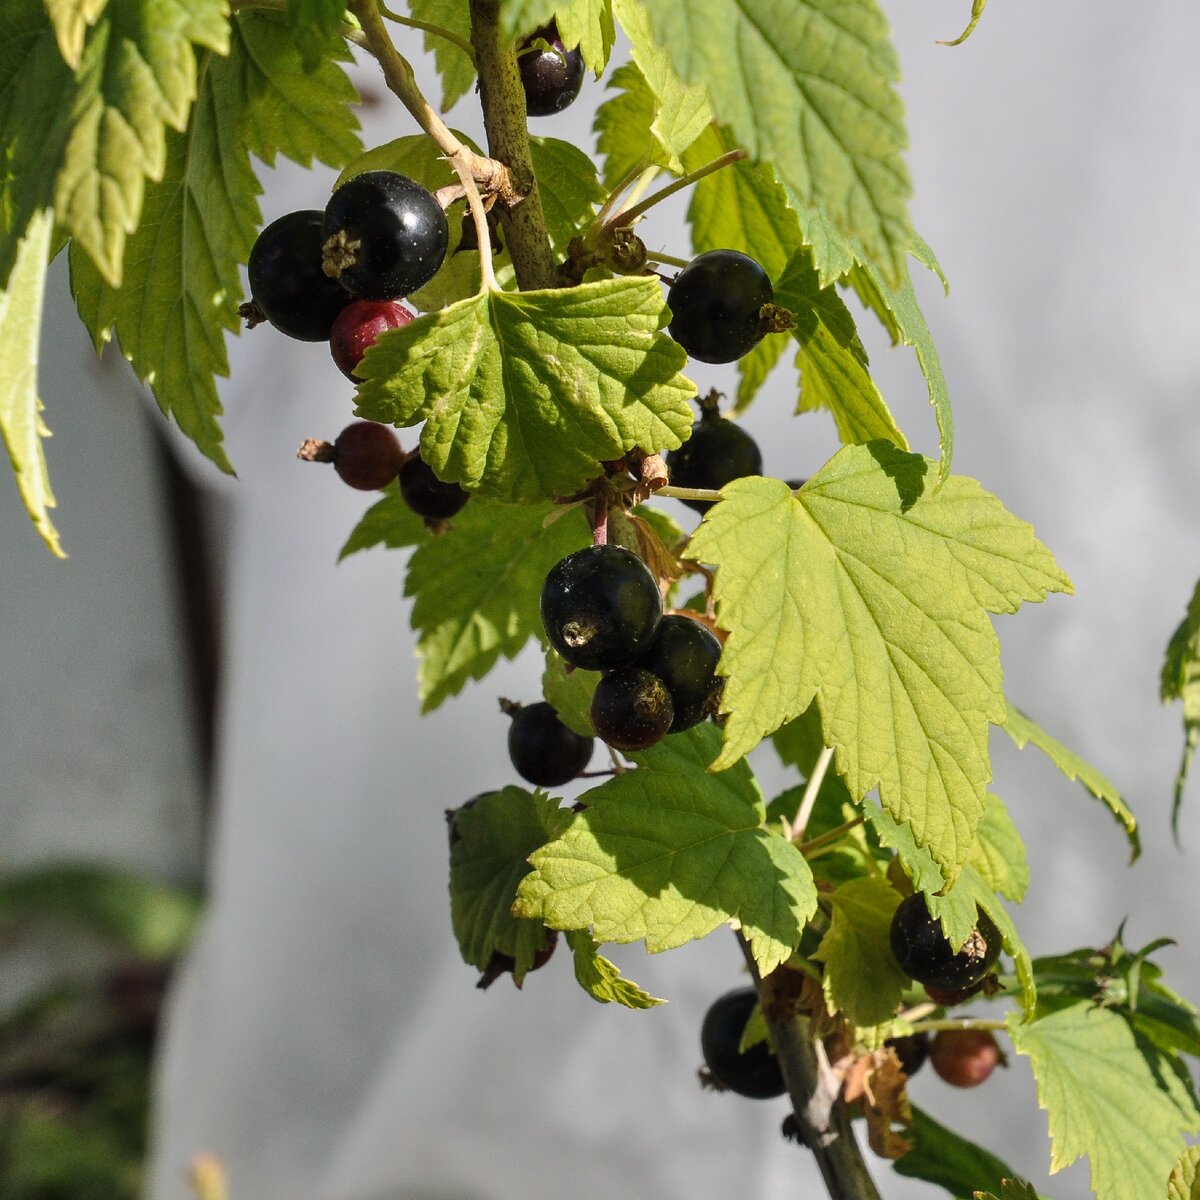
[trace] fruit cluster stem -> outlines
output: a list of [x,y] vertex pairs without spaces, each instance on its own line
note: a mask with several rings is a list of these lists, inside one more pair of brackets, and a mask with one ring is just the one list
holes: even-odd
[[[800,1141],[812,1152],[831,1200],[881,1200],[856,1139],[847,1107],[838,1097],[839,1083],[832,1079],[819,1044],[810,1036],[808,1022],[801,1016],[775,1017],[764,1009],[772,1045],[787,1086]],[[738,940],[756,987],[762,997],[762,978],[744,936],[739,933]]]
[[558,285],[558,268],[548,236],[531,157],[524,92],[517,64],[516,47],[501,31],[498,0],[471,0],[471,35],[479,77],[479,90],[489,152],[506,165],[514,184],[523,197],[519,204],[501,207],[500,216],[519,286],[523,290],[552,288]]

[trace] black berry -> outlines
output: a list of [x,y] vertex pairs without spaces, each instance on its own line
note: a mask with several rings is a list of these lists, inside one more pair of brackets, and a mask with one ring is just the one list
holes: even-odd
[[930,1040],[929,1035],[923,1032],[885,1040],[884,1045],[894,1051],[906,1076],[911,1078],[921,1067],[928,1057]]
[[742,1053],[739,1049],[745,1027],[758,1002],[754,987],[732,990],[716,1000],[707,1011],[701,1027],[701,1047],[706,1066],[717,1083],[723,1088],[749,1098],[768,1099],[784,1094],[786,1087],[778,1061],[766,1042],[757,1042]]
[[1001,947],[1001,936],[989,917],[977,908],[977,925],[961,949],[955,952],[943,932],[941,922],[930,915],[923,893],[915,893],[901,901],[893,917],[890,933],[891,950],[900,968],[917,982],[939,989],[964,989],[980,982],[997,960]]
[[670,693],[658,677],[638,667],[624,666],[606,673],[596,686],[590,710],[590,719],[597,734],[608,744],[617,749],[628,751],[644,750],[657,743],[670,730],[674,712]]
[[300,210],[281,217],[262,230],[252,248],[248,264],[249,285],[254,304],[274,327],[290,337],[304,341],[327,340],[336,317],[354,299],[335,280],[328,277],[322,269],[322,213],[316,210]]
[[762,335],[760,313],[764,306],[774,302],[773,288],[763,268],[753,258],[733,250],[712,250],[697,256],[678,275],[668,290],[667,301],[673,315],[667,330],[692,358],[711,363],[726,363],[741,358],[757,344]]
[[566,662],[581,669],[606,670],[632,661],[649,648],[662,615],[661,597],[656,580],[644,563],[630,551],[614,545],[587,546],[559,561],[548,574],[541,591],[540,612],[547,637]]
[[527,706],[511,706],[512,721],[508,734],[508,749],[512,763],[519,775],[527,781],[541,787],[558,787],[573,780],[586,768],[593,751],[594,739],[577,733],[562,722],[551,705],[543,701]]
[[698,621],[686,616],[671,614],[663,617],[650,649],[634,664],[650,672],[662,681],[671,695],[674,713],[669,732],[676,733],[692,727],[705,718],[709,702],[717,685],[716,667],[722,651],[721,644],[711,631]]
[[[526,113],[530,117],[548,116],[562,111],[574,101],[580,92],[584,77],[584,62],[579,49],[566,50],[555,25],[551,24],[541,28],[527,38],[518,49],[518,67],[526,98]],[[547,43],[549,49],[534,48],[534,42],[540,39]]]
[[354,372],[366,352],[383,332],[406,325],[414,319],[414,313],[397,300],[360,300],[353,300],[340,312],[334,321],[329,336],[331,353],[335,363],[346,377],[358,382]]
[[399,487],[404,500],[416,514],[428,520],[445,520],[457,514],[467,503],[470,495],[456,483],[441,481],[417,452],[413,452],[404,461],[399,470]]
[[[487,967],[482,971],[476,986],[481,989],[486,989],[501,976],[505,974],[515,974],[516,961],[512,956],[500,951],[494,951]],[[535,954],[533,960],[526,973],[537,970],[544,966],[553,955],[557,940],[557,931],[546,929],[547,941]]]
[[[671,483],[677,486],[718,490],[734,479],[762,474],[762,457],[758,445],[750,435],[736,423],[721,416],[714,406],[705,408],[686,442],[676,450],[669,452],[666,459]],[[685,504],[701,513],[708,511],[714,501],[684,500]]]
[[967,1088],[978,1086],[987,1080],[998,1065],[1006,1065],[1004,1056],[993,1034],[987,1030],[964,1029],[937,1032],[929,1052],[931,1065],[940,1078],[953,1086]]
[[360,421],[347,426],[338,436],[333,445],[333,465],[340,478],[351,487],[362,490],[377,490],[385,487],[396,477],[404,456],[399,440],[388,426],[372,422]]
[[443,210],[432,193],[410,178],[391,171],[376,170],[354,176],[334,192],[324,212],[323,270],[356,296],[371,299],[391,299],[408,295],[430,281],[442,265],[448,246],[448,224]]

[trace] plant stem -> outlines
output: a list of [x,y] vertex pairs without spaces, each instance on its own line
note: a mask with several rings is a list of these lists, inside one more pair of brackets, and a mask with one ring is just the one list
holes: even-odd
[[658,489],[656,495],[688,500],[715,501],[722,499],[719,491],[711,489],[690,488],[668,485]]
[[531,158],[524,91],[518,69],[514,45],[500,32],[498,0],[470,0],[471,34],[479,76],[479,90],[489,151],[504,163],[523,198],[519,203],[501,209],[501,220],[519,286],[523,290],[552,288],[558,285],[558,265],[552,253]]
[[833,748],[825,747],[822,751],[815,765],[808,781],[795,819],[791,829],[792,840],[797,841],[802,837],[810,818],[818,796],[821,785],[834,753]]
[[[802,1016],[775,1019],[764,1010],[772,1044],[787,1086],[799,1137],[812,1152],[831,1200],[881,1200],[859,1148],[845,1104],[838,1097],[839,1084],[831,1077],[823,1048],[810,1037],[808,1023]],[[739,932],[738,939],[756,987],[762,996],[762,979],[744,936]]]
[[441,26],[409,17],[403,16],[380,4],[380,10],[383,16],[394,23],[426,32],[450,42],[461,50],[474,62],[474,50],[470,43],[451,31]]
[[928,1032],[972,1030],[995,1032],[1007,1031],[1008,1024],[1002,1019],[964,1018],[944,1018],[912,1022],[913,1033]]
[[612,226],[629,225],[651,208],[675,193],[720,169],[737,162],[747,157],[746,152],[740,149],[735,149],[686,174],[643,200],[623,210],[609,221]]
[[683,268],[689,266],[689,261],[675,256],[655,251],[647,251],[647,261],[662,265],[667,265]]
[[802,854],[808,855],[812,852],[838,840],[851,830],[863,824],[865,819],[862,815],[842,824],[818,836],[810,841],[801,843],[798,847]]

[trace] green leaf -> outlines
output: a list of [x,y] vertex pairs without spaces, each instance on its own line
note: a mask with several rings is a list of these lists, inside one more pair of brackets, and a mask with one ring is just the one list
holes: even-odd
[[1125,803],[1117,789],[1101,772],[1054,738],[1019,709],[1009,703],[1003,728],[1020,750],[1031,744],[1042,751],[1069,780],[1078,780],[1089,793],[1103,802],[1124,830],[1131,849],[1131,861],[1136,860],[1140,853],[1140,840],[1136,819]]
[[616,1003],[632,1009],[647,1009],[666,1002],[652,996],[636,984],[622,976],[614,964],[599,954],[597,943],[583,931],[567,933],[567,940],[573,951],[576,980],[592,998],[602,1003]]
[[984,812],[976,833],[976,841],[967,860],[991,890],[1017,903],[1023,900],[1029,881],[1029,868],[1024,844],[1002,800],[990,792],[986,796]]
[[566,930],[589,929],[599,942],[645,941],[647,951],[655,954],[703,937],[721,925],[737,919],[761,972],[767,974],[790,956],[817,901],[809,868],[795,846],[761,826],[765,814],[761,793],[745,763],[719,775],[704,774],[717,748],[718,736],[710,726],[698,726],[634,757],[640,768],[617,776],[580,797],[585,809],[574,814],[561,836],[532,855],[533,872],[522,882],[515,909],[521,916],[539,916],[551,927]]
[[1200,1200],[1200,1146],[1193,1145],[1183,1152],[1172,1169],[1167,1185],[1167,1200]]
[[298,50],[284,34],[279,15],[248,11],[232,22],[232,44],[228,58],[207,57],[201,71],[200,98],[187,133],[169,137],[164,177],[147,190],[142,223],[128,241],[121,288],[110,287],[78,244],[71,245],[72,288],[80,314],[98,347],[115,333],[138,378],[150,384],[160,408],[221,468],[230,471],[217,418],[222,411],[213,377],[230,372],[223,332],[239,330],[238,306],[242,291],[236,264],[246,261],[261,219],[251,154],[271,165],[279,152],[307,167],[316,158],[335,166],[358,152],[354,118],[348,106],[355,93],[341,68],[328,60],[311,75],[303,71]]
[[823,984],[826,1000],[831,1012],[842,1011],[855,1026],[875,1026],[892,1018],[910,981],[897,965],[890,949],[890,923],[902,896],[882,878],[866,876],[843,883],[829,897],[832,907],[831,923],[814,956],[825,964]]
[[79,67],[87,31],[97,23],[109,0],[45,0],[45,9],[54,28],[60,52],[65,63],[74,71]]
[[565,663],[555,650],[547,646],[545,651],[546,665],[542,678],[543,694],[563,722],[576,733],[589,737],[595,736],[590,719],[590,707],[593,693],[601,673],[574,668],[568,673]]
[[[893,87],[900,71],[884,15],[872,0],[795,0],[783,10],[769,0],[695,0],[683,6],[674,0],[646,0],[658,44],[668,50],[683,81],[707,85],[715,111],[754,160],[771,162],[799,208],[817,207],[840,233],[861,243],[866,257],[888,280],[901,281],[911,231],[906,204],[911,185],[901,154],[907,143],[902,105]],[[826,269],[818,246],[817,266]]]
[[346,0],[287,0],[287,22],[295,42],[300,51],[305,70],[313,71],[326,56],[340,57],[341,41],[340,27],[346,15]]
[[185,131],[197,87],[196,45],[222,55],[229,49],[229,24],[224,0],[128,0],[107,6],[88,37],[73,85],[69,137],[55,183],[56,221],[91,258],[105,279],[114,287],[121,283],[126,237],[140,225],[146,182],[162,180],[167,163],[166,130]]
[[352,532],[339,553],[339,562],[354,553],[380,546],[390,549],[401,549],[423,544],[430,536],[422,519],[415,514],[401,495],[397,486],[393,484],[389,486],[384,497],[368,510]]
[[946,1189],[953,1197],[971,1197],[975,1190],[990,1189],[999,1192],[1005,1179],[1014,1179],[1014,1172],[987,1150],[944,1127],[914,1104],[910,1131],[914,1144],[913,1149],[892,1164],[896,1173],[907,1178],[921,1179]]
[[517,43],[554,19],[564,46],[570,48],[577,45],[587,67],[598,76],[607,64],[615,39],[611,0],[500,0],[500,18],[502,31]]
[[115,868],[75,864],[64,864],[19,871],[0,880],[0,928],[34,918],[55,918],[118,942],[125,949],[154,960],[173,959],[183,950],[198,920],[201,906],[198,896],[136,874]]
[[939,42],[938,44],[952,47],[962,44],[972,34],[979,22],[986,7],[987,0],[973,0],[970,20],[963,32],[956,38],[952,40]]
[[[463,50],[452,42],[438,35],[426,32],[424,36],[424,50],[434,55],[437,70],[441,76],[443,89],[441,108],[444,113],[473,88],[477,73],[473,61]],[[409,10],[413,18],[446,29],[467,41],[470,39],[470,10],[468,0],[409,0]]]
[[409,562],[404,594],[413,598],[412,627],[418,632],[419,688],[423,712],[431,711],[473,679],[482,679],[501,657],[514,658],[528,640],[542,635],[539,611],[540,590],[549,570],[559,559],[589,542],[588,531],[576,513],[546,525],[547,507],[492,505],[475,498],[456,516],[451,530],[420,545]]
[[529,871],[528,855],[556,835],[564,816],[555,799],[512,786],[482,795],[451,815],[450,888],[452,925],[464,961],[485,972],[497,953],[514,959],[513,976],[518,986],[547,940],[547,932],[541,921],[516,919],[511,910],[519,882]]
[[574,144],[551,138],[530,138],[530,149],[535,174],[538,179],[547,228],[554,252],[561,257],[565,254],[569,242],[594,215],[596,207],[604,201],[606,192],[597,179],[595,164],[590,155]]
[[1161,697],[1164,702],[1183,701],[1184,749],[1176,777],[1172,814],[1172,828],[1178,839],[1178,821],[1183,791],[1197,744],[1200,740],[1200,581],[1198,581],[1184,618],[1173,634],[1167,647],[1161,678]]
[[1048,1112],[1054,1173],[1086,1154],[1090,1161],[1091,1183],[1098,1200],[1119,1200],[1158,1196],[1181,1150],[1182,1134],[1200,1131],[1200,1114],[1186,1069],[1176,1058],[1164,1055],[1134,1031],[1126,1019],[1109,1009],[1078,1004],[1024,1025],[1010,1019],[1010,1032],[1016,1051],[1031,1058],[1040,1105]]
[[973,480],[953,476],[937,495],[924,491],[930,462],[875,442],[843,449],[795,495],[782,481],[750,477],[728,484],[692,539],[690,556],[715,565],[718,624],[729,632],[719,670],[727,677],[722,710],[729,713],[723,749],[713,768],[724,769],[819,696],[824,742],[837,748],[836,767],[857,801],[878,785],[883,805],[897,820],[908,823],[951,880],[970,852],[990,775],[986,727],[1005,718],[998,646],[987,612],[1006,612],[1072,586],[1028,525],[1012,516]]
[[[403,136],[373,147],[357,155],[345,165],[334,185],[333,191],[352,178],[365,172],[375,170],[390,170],[407,176],[432,191],[458,180],[458,176],[434,141],[424,133]],[[468,148],[478,152],[479,148],[469,137],[457,130],[450,130]]]
[[523,501],[571,493],[601,472],[601,462],[615,460],[636,446],[650,452],[675,448],[689,435],[695,386],[678,373],[687,354],[661,331],[667,312],[661,287],[656,279],[620,278],[559,290],[482,294],[383,335],[368,352],[359,370],[365,379],[358,392],[358,415],[402,426],[426,422],[421,438],[422,455],[439,477],[503,501]]
[[881,437],[903,450],[909,446],[869,373],[868,360],[851,315],[832,284],[822,288],[809,249],[801,248],[790,260],[775,288],[776,301],[796,313],[796,323],[792,333],[799,345],[796,361],[802,379],[798,412],[824,408],[832,412],[841,440],[850,443],[864,443]]
[[44,286],[53,220],[53,213],[44,210],[36,215],[16,246],[16,260],[5,289],[0,290],[0,432],[10,460],[21,499],[33,523],[51,553],[60,558],[66,557],[48,511],[56,504],[51,488],[42,440],[51,435],[41,416],[43,406],[37,395],[37,371]]
[[598,152],[604,160],[603,181],[608,189],[614,188],[640,166],[661,163],[662,153],[650,131],[656,112],[656,101],[643,75],[634,63],[624,63],[610,75],[606,88],[616,92],[598,107],[593,124]]

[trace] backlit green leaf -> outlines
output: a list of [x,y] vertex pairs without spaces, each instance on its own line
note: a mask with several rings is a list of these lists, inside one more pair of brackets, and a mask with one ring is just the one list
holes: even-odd
[[73,70],[78,69],[87,32],[94,25],[106,7],[108,0],[44,0],[47,13],[54,27],[61,55],[68,66]]
[[1194,1145],[1184,1151],[1172,1169],[1167,1188],[1167,1200],[1200,1200],[1200,1145]]
[[1164,702],[1183,701],[1184,749],[1176,777],[1172,815],[1172,828],[1177,832],[1179,814],[1183,791],[1197,744],[1200,740],[1200,581],[1198,581],[1184,618],[1173,634],[1168,644],[1161,676],[1161,697]]
[[441,477],[500,500],[519,501],[570,494],[601,472],[601,465],[637,446],[650,452],[677,447],[692,428],[690,400],[696,388],[678,372],[686,358],[683,349],[659,330],[665,322],[665,301],[658,280],[625,278],[601,281],[569,289],[479,295],[383,335],[364,358],[357,414],[404,427],[425,420],[421,441],[422,456]]
[[339,561],[354,553],[379,546],[391,549],[401,549],[421,544],[430,537],[421,518],[416,515],[401,495],[397,486],[393,484],[388,489],[386,495],[369,509],[352,532],[339,553]]
[[337,56],[341,43],[340,27],[346,14],[345,0],[287,0],[287,20],[293,37],[301,52],[302,60],[306,70],[313,70],[323,58],[331,54]]
[[515,42],[519,42],[554,19],[564,47],[578,46],[586,66],[597,75],[605,68],[615,40],[615,31],[611,0],[500,0],[500,18],[502,30]]
[[521,916],[539,916],[551,927],[567,930],[589,929],[600,943],[644,940],[649,953],[664,951],[707,935],[721,925],[737,919],[761,971],[766,974],[788,958],[815,907],[816,893],[807,864],[794,845],[761,826],[765,814],[761,794],[745,763],[717,775],[705,773],[720,740],[712,727],[698,726],[634,757],[640,768],[615,777],[580,797],[584,805],[557,839],[532,855],[534,872],[522,882],[516,907]]
[[652,996],[633,982],[623,977],[617,967],[598,953],[598,946],[585,931],[577,931],[566,934],[573,953],[576,979],[588,994],[601,1003],[616,1003],[632,1009],[647,1009],[666,1002]]
[[535,137],[530,139],[530,149],[535,173],[538,180],[548,233],[556,254],[563,256],[571,239],[594,214],[596,207],[605,200],[606,192],[597,179],[595,165],[590,155],[574,144],[556,139]]
[[615,92],[597,108],[593,124],[598,152],[604,161],[603,180],[607,188],[614,188],[637,168],[654,164],[665,165],[663,152],[650,132],[656,111],[656,101],[641,71],[632,63],[624,63],[610,75],[606,87]]
[[991,772],[987,749],[988,724],[1005,719],[998,646],[987,612],[1012,612],[1022,603],[1071,586],[1029,526],[1012,516],[973,480],[954,476],[936,495],[925,490],[931,463],[881,442],[844,448],[795,495],[780,480],[740,479],[727,486],[692,538],[690,556],[715,565],[718,623],[729,632],[719,670],[725,677],[725,746],[713,767],[725,768],[819,696],[824,742],[837,748],[836,768],[857,800],[878,785],[882,803],[897,820],[909,824],[950,880],[970,852]]
[[583,670],[577,668],[567,671],[565,662],[552,648],[546,648],[546,666],[542,678],[543,694],[547,702],[551,704],[562,721],[575,732],[588,737],[595,736],[589,715],[592,696],[600,676],[599,672]]
[[[456,44],[436,34],[426,32],[423,37],[425,51],[433,53],[442,81],[443,93],[441,107],[443,111],[448,110],[474,87],[477,72],[471,57]],[[468,0],[409,0],[409,10],[413,18],[448,30],[469,42],[470,36],[470,9]],[[397,30],[395,36],[415,36],[415,32]]]
[[1001,798],[988,792],[984,812],[976,833],[976,839],[968,860],[991,890],[1017,903],[1023,899],[1029,883],[1029,869],[1024,844]]

